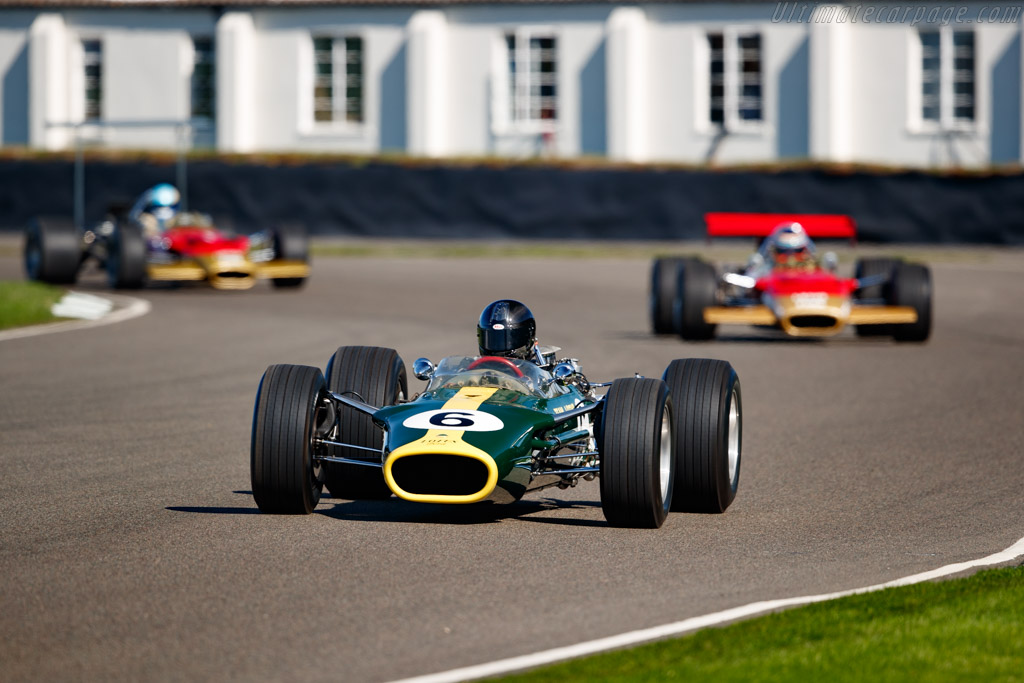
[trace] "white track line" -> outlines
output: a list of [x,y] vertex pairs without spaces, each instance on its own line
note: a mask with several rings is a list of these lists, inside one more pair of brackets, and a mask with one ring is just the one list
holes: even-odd
[[0,341],[30,337],[39,335],[71,331],[101,326],[121,322],[147,314],[151,308],[150,302],[132,297],[116,296],[117,301],[123,301],[126,305],[96,320],[75,320],[64,322],[35,325],[3,331],[0,331]]
[[661,626],[639,630],[586,642],[473,666],[400,680],[393,683],[452,683],[506,674],[535,667],[678,635],[704,628],[789,607],[825,601],[856,594],[872,592],[887,588],[914,584],[976,568],[1009,562],[1024,555],[1024,537],[1004,551],[976,560],[949,565],[933,570],[867,587],[826,594],[758,602]]

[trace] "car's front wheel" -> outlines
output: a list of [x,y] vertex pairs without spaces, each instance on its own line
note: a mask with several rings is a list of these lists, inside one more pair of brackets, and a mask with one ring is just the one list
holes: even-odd
[[710,340],[715,336],[716,325],[704,322],[704,309],[715,305],[718,291],[718,278],[714,268],[711,264],[696,258],[688,258],[683,260],[677,270],[676,281],[676,295],[674,300],[673,321],[675,330],[683,340],[697,341]]
[[662,525],[672,504],[674,470],[672,422],[672,406],[667,385],[661,380],[645,378],[626,378],[615,380],[606,396],[599,433],[601,509],[611,526],[634,528],[657,528]]
[[263,374],[257,394],[253,418],[250,461],[252,494],[261,512],[283,514],[310,514],[320,500],[325,474],[320,462],[314,458],[315,438],[326,434],[333,425],[334,412],[332,405],[324,400],[326,387],[323,375],[318,368],[292,365],[272,365]]
[[[890,288],[889,283],[894,272],[901,264],[901,260],[896,258],[881,257],[879,258],[868,258],[858,260],[855,266],[854,277],[858,279],[868,277],[883,275],[887,278],[885,282],[864,287],[857,292],[858,299],[873,302],[881,301],[888,303],[886,294]],[[857,336],[866,337],[886,336],[892,333],[891,326],[886,324],[877,324],[873,325],[855,325],[855,332]]]
[[58,218],[35,218],[27,225],[23,253],[25,270],[29,279],[54,284],[72,284],[76,281],[83,255],[81,238],[78,231],[70,221]]
[[929,338],[932,324],[932,288],[930,271],[927,266],[914,263],[902,263],[895,269],[890,285],[890,296],[891,304],[897,306],[907,306],[913,308],[918,316],[915,323],[895,324],[889,327],[894,339],[899,342],[924,342]]
[[742,406],[739,377],[727,361],[707,359],[680,359],[672,362],[665,371],[663,378],[671,393],[674,410],[674,446],[676,474],[671,510],[706,513],[721,513],[732,503],[737,493],[741,460],[742,432]]
[[673,305],[675,297],[677,273],[682,259],[671,257],[663,257],[655,260],[652,264],[650,280],[649,303],[649,313],[653,334],[669,334],[674,332],[673,321]]
[[[337,349],[328,363],[326,370],[327,385],[331,392],[352,396],[372,405],[381,407],[398,403],[409,394],[405,364],[395,350],[386,348],[359,346],[344,346]],[[337,440],[356,448],[330,446],[329,455],[379,464],[383,445],[383,432],[373,422],[370,416],[345,406],[339,407]],[[384,499],[393,495],[384,478],[382,468],[375,466],[328,462],[326,466],[326,485],[333,496],[348,499]]]
[[116,289],[138,289],[144,285],[147,273],[146,263],[147,259],[147,248],[145,238],[138,226],[131,224],[117,226],[108,243],[108,251],[106,263],[107,275],[110,286]]

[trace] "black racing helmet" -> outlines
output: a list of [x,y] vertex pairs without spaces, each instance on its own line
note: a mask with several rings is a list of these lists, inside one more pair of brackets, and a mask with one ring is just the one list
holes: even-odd
[[478,341],[480,355],[527,358],[531,356],[536,339],[536,321],[530,309],[518,301],[503,299],[491,303],[482,311],[478,325]]

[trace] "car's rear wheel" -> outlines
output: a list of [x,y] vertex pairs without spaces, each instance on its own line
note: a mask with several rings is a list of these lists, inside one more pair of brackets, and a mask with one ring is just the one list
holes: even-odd
[[695,257],[682,260],[677,272],[673,314],[674,329],[683,339],[696,341],[713,339],[717,326],[704,321],[704,309],[716,304],[718,281],[714,266]]
[[145,239],[139,227],[133,224],[124,224],[118,226],[112,234],[108,243],[108,251],[106,265],[108,280],[111,287],[118,289],[138,289],[144,285],[146,277],[146,271],[147,251]]
[[311,514],[319,501],[323,487],[324,475],[320,462],[314,459],[314,438],[327,432],[332,427],[334,412],[331,404],[324,400],[326,385],[322,374],[318,368],[292,365],[273,365],[263,374],[257,394],[254,412],[251,442],[251,480],[253,496],[261,512],[281,514]]
[[672,510],[705,513],[722,513],[731,503],[737,493],[741,459],[742,433],[742,413],[740,383],[737,374],[728,362],[709,359],[680,359],[672,362],[665,371],[663,378],[672,395],[674,421],[675,485],[672,500]]
[[[855,266],[854,277],[858,278],[881,275],[891,278],[894,271],[901,263],[901,259],[884,257],[882,258],[870,258],[858,260]],[[882,300],[888,303],[886,295],[889,285],[888,280],[881,283],[861,288],[857,294],[859,300],[875,301]],[[876,336],[884,336],[892,333],[891,326],[885,324],[881,325],[855,325],[855,334],[863,337]]]
[[25,270],[29,279],[54,284],[72,284],[76,281],[83,255],[81,235],[71,222],[60,218],[34,218],[27,224],[23,256]]
[[675,296],[677,272],[682,259],[673,257],[663,257],[655,260],[652,265],[649,298],[649,312],[653,334],[669,334],[674,332],[673,321],[673,308]]
[[674,464],[672,449],[672,406],[668,388],[663,381],[647,378],[625,378],[615,380],[608,392],[599,430],[600,486],[602,509],[607,520],[612,526],[634,528],[659,528],[665,520],[672,503]]
[[[387,348],[358,346],[344,346],[337,349],[328,363],[326,371],[327,387],[334,393],[350,395],[374,406],[394,405],[408,396],[408,382],[404,363],[396,351]],[[370,416],[342,405],[338,410],[338,441],[363,448],[329,447],[328,453],[332,456],[375,463],[380,463],[380,452],[383,447],[383,433],[373,422]],[[327,487],[333,496],[346,499],[384,499],[393,495],[385,481],[382,468],[369,466],[328,462],[325,466]]]
[[[309,241],[308,234],[303,226],[296,224],[284,224],[273,231],[273,246],[275,254],[275,260],[299,261],[308,264],[309,258]],[[276,278],[272,280],[274,286],[280,288],[292,288],[302,286],[307,278],[301,277],[294,278]]]
[[926,266],[914,263],[901,263],[894,271],[890,285],[891,289],[889,298],[892,305],[913,307],[917,314],[917,321],[913,323],[894,324],[889,327],[894,339],[901,342],[924,342],[930,337],[932,318],[932,289],[930,271]]

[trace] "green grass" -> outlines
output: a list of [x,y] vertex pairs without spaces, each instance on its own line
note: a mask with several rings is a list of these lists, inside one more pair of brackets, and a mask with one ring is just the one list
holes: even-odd
[[501,679],[506,682],[526,683],[559,682],[713,681],[717,683],[757,681],[784,682],[823,681],[915,681],[929,682],[970,681],[1024,681],[1024,566],[985,571],[968,578],[896,588],[802,607],[719,628],[707,629],[686,637],[576,660]]
[[40,283],[27,281],[0,281],[0,329],[4,329],[58,320],[50,311],[52,305],[61,299],[64,293],[64,289]]

